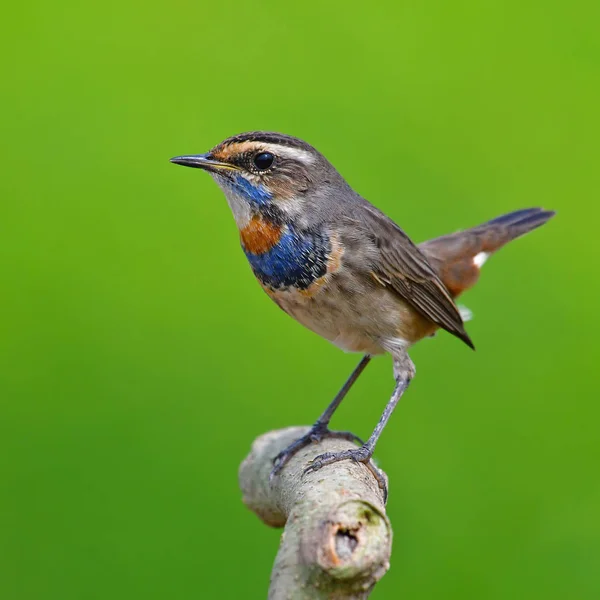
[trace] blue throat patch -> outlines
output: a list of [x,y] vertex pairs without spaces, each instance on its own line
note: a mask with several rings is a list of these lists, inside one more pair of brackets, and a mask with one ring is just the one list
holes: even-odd
[[[265,285],[274,289],[292,287],[305,290],[316,280],[326,274],[328,257],[331,250],[331,244],[327,236],[313,230],[299,230],[290,224],[286,226],[277,244],[265,253],[257,254],[244,250],[256,277]],[[237,175],[234,179],[227,181],[234,191],[244,196],[248,202],[265,215],[272,211],[279,212],[272,201],[272,195],[264,185],[254,185],[241,175]]]
[[288,225],[277,244],[267,252],[259,254],[244,251],[256,276],[263,284],[274,289],[280,288],[293,287],[300,289],[306,289],[316,280],[327,273],[327,262],[331,247],[329,239],[323,234],[310,230],[299,231],[291,225]]
[[272,198],[272,194],[268,191],[266,187],[262,185],[255,186],[242,176],[237,174],[233,180],[227,180],[227,184],[231,186],[236,192],[245,196],[250,203],[260,206],[264,205]]

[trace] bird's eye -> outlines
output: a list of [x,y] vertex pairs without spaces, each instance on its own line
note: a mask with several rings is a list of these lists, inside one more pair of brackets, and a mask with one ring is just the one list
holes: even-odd
[[262,152],[256,155],[255,154],[253,161],[255,166],[260,170],[267,170],[273,163],[275,158],[273,154],[269,152]]

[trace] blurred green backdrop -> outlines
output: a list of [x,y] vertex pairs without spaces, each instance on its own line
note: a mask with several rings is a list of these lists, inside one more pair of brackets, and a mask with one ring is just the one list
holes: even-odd
[[[357,189],[419,240],[477,223],[516,208],[540,205],[560,211],[555,221],[505,249],[487,265],[480,285],[463,299],[476,316],[468,328],[479,350],[474,354],[446,333],[419,345],[412,353],[419,374],[378,446],[377,457],[392,479],[389,511],[395,530],[392,566],[373,598],[584,599],[600,598],[600,458],[598,385],[598,283],[600,47],[598,2],[474,1],[281,3],[180,1],[33,2],[5,6],[2,22],[0,241],[2,286],[0,328],[0,597],[4,600],[264,598],[280,532],[265,528],[240,502],[236,470],[255,436],[272,428],[312,422],[357,362],[296,324],[273,305],[255,283],[239,247],[233,219],[216,185],[203,173],[170,165],[171,155],[203,152],[228,135],[255,128],[278,130],[304,137],[324,152]],[[364,375],[334,423],[367,435],[392,389],[390,360],[380,358]]]

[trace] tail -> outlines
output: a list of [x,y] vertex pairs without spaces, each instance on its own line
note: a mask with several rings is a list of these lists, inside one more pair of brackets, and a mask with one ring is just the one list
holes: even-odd
[[478,280],[481,268],[490,255],[512,240],[546,223],[556,212],[539,208],[531,208],[516,211],[496,218],[479,226],[424,242],[419,247],[424,253],[454,298],[473,286]]

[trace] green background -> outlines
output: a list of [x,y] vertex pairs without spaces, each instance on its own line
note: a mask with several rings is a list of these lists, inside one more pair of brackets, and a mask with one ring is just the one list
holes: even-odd
[[[558,218],[490,259],[479,286],[463,298],[476,317],[467,327],[477,346],[476,354],[445,333],[422,343],[411,352],[419,374],[378,445],[377,458],[392,480],[388,508],[395,532],[391,569],[374,592],[373,598],[590,599],[600,597],[600,452],[598,386],[598,283],[600,47],[598,2],[306,2],[301,3],[173,1],[33,2],[5,6],[2,18],[0,232],[0,598],[6,600],[264,598],[280,532],[265,527],[241,504],[236,472],[254,437],[273,428],[312,422],[358,361],[299,326],[272,304],[255,283],[239,247],[234,223],[220,191],[205,173],[169,164],[172,155],[203,152],[229,135],[252,129],[278,130],[304,137],[326,154],[357,190],[385,211],[417,241],[474,224],[514,209],[539,205],[559,210]],[[368,436],[393,386],[390,359],[382,358],[367,370],[333,424]]]

